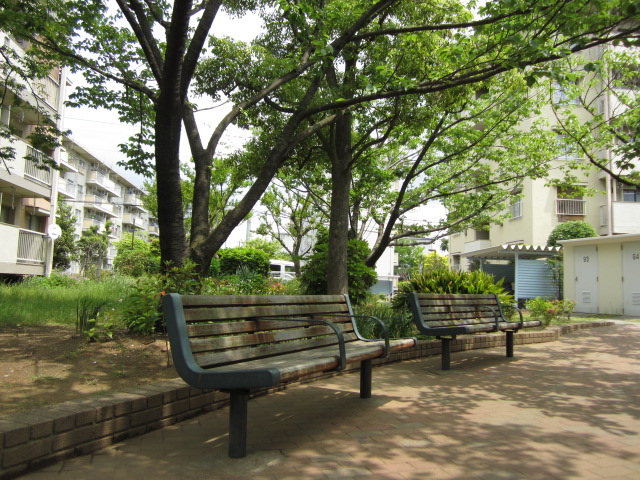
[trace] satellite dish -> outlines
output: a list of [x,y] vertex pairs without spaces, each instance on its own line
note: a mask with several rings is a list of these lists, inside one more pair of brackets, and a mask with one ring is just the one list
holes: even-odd
[[60,226],[56,224],[50,224],[47,228],[47,233],[49,237],[53,240],[57,240],[61,235],[62,231]]

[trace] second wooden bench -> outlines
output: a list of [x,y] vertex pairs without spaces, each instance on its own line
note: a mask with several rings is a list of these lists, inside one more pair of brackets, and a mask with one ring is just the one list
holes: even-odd
[[506,357],[513,357],[514,333],[523,328],[540,326],[541,322],[536,320],[524,321],[522,314],[518,309],[519,321],[514,322],[506,319],[496,294],[452,294],[412,293],[409,298],[414,322],[421,333],[426,335],[433,336],[441,340],[442,350],[442,370],[450,370],[450,362],[451,340],[455,339],[457,335],[485,332],[506,332]]

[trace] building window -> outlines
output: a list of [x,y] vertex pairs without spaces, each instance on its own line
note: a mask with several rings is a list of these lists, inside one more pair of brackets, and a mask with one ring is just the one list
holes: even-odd
[[558,158],[562,160],[566,160],[577,159],[581,158],[578,152],[576,145],[572,143],[570,138],[567,135],[559,134],[556,137],[557,146],[560,152]]
[[13,224],[14,224],[15,218],[15,209],[11,208],[10,207],[5,205],[1,205],[0,208],[0,223]]
[[475,233],[475,240],[489,240],[490,238],[490,232],[487,230],[477,230],[476,228]]
[[640,190],[636,188],[635,189],[631,188],[627,188],[623,189],[623,194],[622,198],[623,202],[640,202]]
[[553,104],[569,104],[578,105],[580,102],[579,97],[572,97],[569,86],[564,86],[558,83],[559,82],[554,82],[553,87]]

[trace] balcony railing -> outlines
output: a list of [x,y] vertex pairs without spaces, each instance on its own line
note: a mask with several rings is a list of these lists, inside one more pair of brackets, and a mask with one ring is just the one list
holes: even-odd
[[86,184],[92,184],[97,185],[103,189],[110,193],[114,196],[121,196],[121,188],[116,184],[104,175],[96,170],[93,170],[88,173],[86,180]]
[[586,216],[586,201],[579,199],[556,199],[556,215],[579,216]]
[[[28,176],[49,186],[51,185],[51,176],[52,178],[51,168],[47,166],[42,168],[40,167],[46,165],[45,161],[52,161],[52,159],[47,155],[35,149],[31,146],[27,146],[27,155],[31,157],[30,159],[25,159],[25,176]],[[31,158],[36,159],[36,161],[32,160]]]
[[45,259],[45,235],[41,233],[22,229],[20,229],[19,233],[17,261],[20,263],[43,264]]
[[36,92],[40,98],[41,98],[51,107],[56,111],[58,106],[58,101],[60,90],[60,84],[48,76],[47,77],[40,79],[35,80],[36,88]]

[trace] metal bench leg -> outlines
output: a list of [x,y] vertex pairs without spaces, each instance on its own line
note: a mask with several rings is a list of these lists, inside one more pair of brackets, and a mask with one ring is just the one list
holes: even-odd
[[514,331],[506,331],[506,356],[509,357],[513,357],[514,355]]
[[361,362],[360,383],[360,398],[371,398],[372,394],[372,360],[368,359]]
[[242,458],[246,456],[247,430],[247,419],[249,392],[248,390],[232,390],[230,393],[230,406],[229,429],[229,458]]
[[442,370],[450,370],[451,348],[451,338],[441,337],[441,346],[442,366]]

